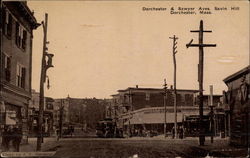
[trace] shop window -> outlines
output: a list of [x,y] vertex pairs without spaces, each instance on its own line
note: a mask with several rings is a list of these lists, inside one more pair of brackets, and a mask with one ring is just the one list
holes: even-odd
[[192,106],[193,102],[193,98],[191,94],[185,94],[185,100],[186,106]]

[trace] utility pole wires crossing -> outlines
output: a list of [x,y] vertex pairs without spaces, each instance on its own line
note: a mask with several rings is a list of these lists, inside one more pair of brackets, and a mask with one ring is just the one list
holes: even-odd
[[204,146],[205,140],[205,134],[203,124],[203,72],[204,54],[204,47],[216,47],[216,44],[204,44],[203,41],[203,33],[205,32],[210,33],[213,31],[208,31],[203,29],[203,22],[201,19],[200,23],[200,27],[199,30],[193,30],[189,32],[199,33],[199,44],[192,44],[193,40],[193,39],[187,44],[186,45],[187,48],[192,47],[199,47],[199,58],[198,73],[199,91],[199,127],[199,145]]

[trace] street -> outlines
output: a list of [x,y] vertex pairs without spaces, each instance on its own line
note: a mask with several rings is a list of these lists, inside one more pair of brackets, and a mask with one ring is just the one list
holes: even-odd
[[187,158],[200,157],[204,157],[208,155],[216,157],[236,157],[245,156],[247,153],[247,151],[243,149],[239,149],[228,146],[228,139],[215,138],[213,145],[210,143],[210,139],[208,137],[206,140],[205,146],[202,147],[198,145],[198,138],[174,139],[169,138],[157,137],[147,138],[134,137],[132,138],[63,138],[58,141],[56,139],[52,140],[45,141],[42,146],[42,151],[56,151],[55,157],[86,157],[90,158],[103,157],[120,157],[124,158],[135,157],[145,158],[160,157],[183,157]]
[[0,43],[0,157],[46,157],[127,158],[165,158],[169,157],[182,158],[240,157],[249,158],[250,154],[250,105],[249,24],[249,7],[245,1],[228,3],[223,2],[198,1],[194,3],[190,0],[181,2],[159,1],[150,2],[151,0],[138,2],[126,1],[98,1],[94,2],[76,1],[22,1],[0,1],[1,22],[0,33],[1,38]]

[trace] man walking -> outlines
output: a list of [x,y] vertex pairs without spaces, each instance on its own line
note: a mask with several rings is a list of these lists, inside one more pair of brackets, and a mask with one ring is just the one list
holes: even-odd
[[16,152],[19,152],[19,149],[22,138],[22,132],[20,128],[16,127],[14,127],[13,132],[13,145]]
[[173,126],[171,133],[172,131],[172,139],[176,138],[175,137],[175,128]]
[[4,128],[4,130],[2,134],[2,143],[3,149],[4,151],[8,151],[9,149],[10,135],[11,134],[9,129],[6,125]]

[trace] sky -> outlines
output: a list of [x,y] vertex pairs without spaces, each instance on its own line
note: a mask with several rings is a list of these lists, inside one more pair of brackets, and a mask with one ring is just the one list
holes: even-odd
[[[249,5],[247,1],[181,1],[78,1],[28,1],[28,5],[32,11],[34,10],[37,21],[40,22],[44,19],[44,14],[48,12],[48,40],[50,43],[48,46],[49,52],[54,54],[53,62],[54,68],[50,68],[47,74],[50,79],[51,88],[45,90],[45,95],[57,98],[69,96],[79,98],[91,97],[102,98],[110,98],[110,95],[117,93],[117,90],[138,85],[140,87],[161,88],[165,77],[168,85],[173,85],[173,57],[172,50],[173,42],[169,37],[175,35],[178,37],[176,58],[177,62],[177,89],[198,89],[197,72],[197,66],[199,59],[198,48],[193,47],[187,49],[186,45],[192,38],[194,43],[198,43],[198,33],[191,33],[190,30],[198,30],[200,21],[203,20],[205,30],[212,30],[212,33],[204,33],[204,43],[216,44],[216,47],[204,48],[204,86],[205,94],[209,94],[209,85],[213,85],[214,94],[222,94],[222,90],[228,90],[222,79],[232,74],[249,65]],[[39,91],[40,73],[40,69],[43,41],[43,31],[41,26],[34,31],[33,48],[33,60],[32,85],[33,89]],[[178,7],[195,8],[197,14],[193,15],[188,15],[170,14],[171,6],[178,10]],[[164,11],[143,11],[143,7],[157,7],[168,8]],[[198,10],[201,7],[210,8],[212,14],[200,14]],[[214,7],[226,7],[227,10],[219,11],[215,11]],[[231,10],[231,7],[239,7],[239,10]]]

